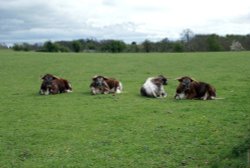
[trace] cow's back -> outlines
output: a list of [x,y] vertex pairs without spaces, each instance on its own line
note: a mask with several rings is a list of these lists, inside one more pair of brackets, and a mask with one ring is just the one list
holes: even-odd
[[109,87],[110,89],[117,88],[119,85],[119,81],[118,81],[114,79],[109,79],[105,80],[105,81]]
[[56,86],[57,86],[59,94],[60,93],[64,93],[66,90],[66,83],[64,79],[56,79],[54,80],[53,81],[53,85]]
[[195,90],[197,95],[196,96],[197,98],[201,98],[202,97],[206,94],[208,94],[209,99],[210,97],[214,97],[216,96],[215,89],[214,87],[207,83],[203,82],[197,82],[199,83],[195,84]]

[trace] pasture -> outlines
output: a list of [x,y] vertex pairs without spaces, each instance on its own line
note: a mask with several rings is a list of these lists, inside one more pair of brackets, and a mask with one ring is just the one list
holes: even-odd
[[[52,53],[16,52],[5,50],[0,50],[0,103],[0,167],[102,167],[174,167],[248,167],[247,152],[250,142],[250,99],[249,95],[250,73],[250,52],[173,53],[110,54],[106,53]],[[174,79],[188,74],[198,80],[207,82],[216,87],[218,96],[225,99],[210,101],[188,100],[177,100],[173,99],[178,82]],[[123,83],[124,93],[117,95],[90,95],[89,85],[92,76],[99,74],[119,79]],[[69,80],[73,88],[73,93],[62,94],[58,95],[40,96],[38,93],[41,82],[40,77],[46,73],[50,73]],[[160,73],[170,78],[169,83],[165,88],[168,95],[166,99],[153,99],[141,97],[139,93],[139,89],[148,76],[158,76]]]

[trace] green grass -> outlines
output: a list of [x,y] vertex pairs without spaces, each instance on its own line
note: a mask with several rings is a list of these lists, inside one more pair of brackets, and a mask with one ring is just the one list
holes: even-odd
[[[3,50],[0,53],[0,103],[0,167],[116,167],[174,167],[247,167],[247,150],[250,144],[250,103],[249,93],[250,75],[250,52],[187,53],[167,53],[133,54],[53,53],[15,52]],[[188,75],[202,81],[208,82],[216,87],[218,96],[226,99],[210,101],[185,100],[179,101],[173,99],[176,87],[178,83],[175,78],[184,75]],[[92,76],[99,74],[117,78],[123,82],[125,93],[118,95],[90,95],[89,85]],[[50,73],[67,79],[72,83],[74,92],[67,94],[44,96],[37,95],[41,83],[40,76],[46,73]],[[169,85],[165,87],[169,97],[162,99],[156,99],[144,98],[139,95],[139,89],[147,77],[159,75],[159,73],[169,77]]]

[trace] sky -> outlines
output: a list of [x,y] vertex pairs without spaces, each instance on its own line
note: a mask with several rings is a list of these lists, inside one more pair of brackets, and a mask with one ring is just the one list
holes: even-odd
[[100,40],[105,39],[113,39],[122,40],[128,43],[134,42],[141,42],[147,39],[153,41],[158,41],[164,38],[172,40],[179,39],[183,30],[190,29],[195,34],[210,34],[215,33],[219,35],[234,34],[238,34],[243,35],[250,34],[250,0],[51,0],[47,1],[43,0],[0,0],[0,43],[12,44],[22,42],[34,43],[37,42],[67,40],[84,39],[88,38]]

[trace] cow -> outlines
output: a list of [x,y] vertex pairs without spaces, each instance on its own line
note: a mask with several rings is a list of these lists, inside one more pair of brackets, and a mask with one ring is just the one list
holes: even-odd
[[115,79],[106,77],[99,75],[97,75],[92,78],[92,83],[90,84],[91,94],[95,95],[98,94],[106,94],[113,93],[113,94],[117,93],[121,93],[123,89],[122,83],[119,81]]
[[160,75],[156,77],[151,77],[147,78],[147,79],[143,85],[140,90],[140,93],[142,96],[156,98],[163,98],[167,96],[167,94],[164,89],[163,85],[167,85],[168,83],[168,82],[167,78],[162,75]]
[[194,99],[207,100],[211,100],[215,99],[216,95],[216,91],[214,87],[211,85],[207,83],[198,81],[195,80],[190,77],[186,76],[182,77],[176,79],[179,81],[179,84],[176,90],[175,99]]
[[40,88],[40,94],[43,95],[56,94],[61,93],[65,93],[72,92],[72,87],[68,81],[62,78],[60,78],[50,74],[46,74],[41,78],[43,81]]

